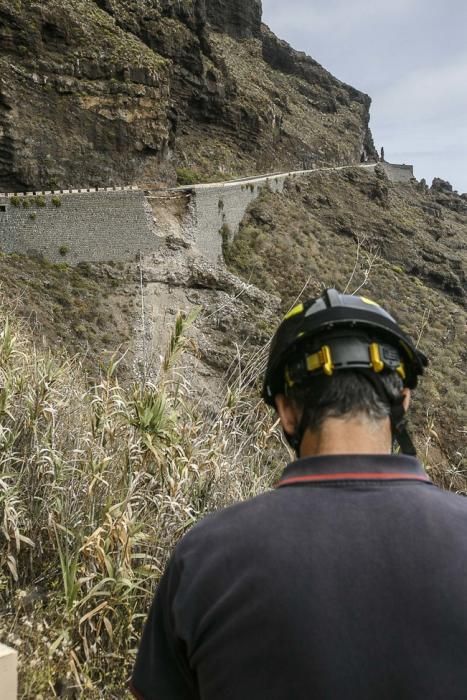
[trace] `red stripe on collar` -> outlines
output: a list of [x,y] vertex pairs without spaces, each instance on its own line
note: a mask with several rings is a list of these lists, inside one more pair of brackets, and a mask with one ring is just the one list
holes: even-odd
[[406,472],[400,473],[392,472],[379,473],[369,472],[359,472],[355,473],[349,472],[325,474],[318,474],[299,476],[292,476],[279,481],[275,488],[284,486],[302,483],[317,482],[353,480],[353,481],[378,480],[386,481],[391,480],[413,480],[431,483],[427,476],[415,474],[411,474]]
[[129,690],[137,700],[145,700],[145,699],[141,693],[135,688],[132,682],[130,682],[129,686]]

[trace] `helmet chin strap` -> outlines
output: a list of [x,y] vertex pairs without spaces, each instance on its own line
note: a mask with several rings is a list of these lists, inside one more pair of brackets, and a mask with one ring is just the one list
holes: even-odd
[[298,424],[294,433],[290,434],[284,431],[285,436],[287,441],[292,448],[295,452],[298,459],[300,458],[300,448],[303,438],[308,426],[308,416],[307,411],[305,408]]
[[391,404],[391,414],[390,414],[392,434],[393,438],[399,445],[402,453],[412,456],[416,456],[417,454],[416,449],[407,428],[405,412],[403,405],[403,396],[400,400]]
[[[401,395],[395,399],[386,391],[383,384],[375,374],[369,371],[365,375],[371,383],[376,392],[382,401],[390,406],[390,418],[392,438],[400,447],[401,453],[412,456],[416,456],[416,450],[407,428],[406,419],[406,415],[403,404],[403,396]],[[308,427],[308,413],[306,408],[305,408],[294,433],[284,433],[287,441],[295,452],[298,458],[300,458],[300,449],[303,438]]]
[[372,385],[378,395],[383,402],[389,404],[391,429],[393,442],[398,444],[402,453],[411,456],[416,456],[417,452],[407,429],[406,414],[403,404],[404,398],[402,394],[396,398],[392,397],[386,390],[382,382],[377,375],[370,371],[364,371],[365,375]]

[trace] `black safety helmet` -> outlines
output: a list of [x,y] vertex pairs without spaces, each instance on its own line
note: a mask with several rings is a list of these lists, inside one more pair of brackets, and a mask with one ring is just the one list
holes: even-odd
[[[275,407],[276,394],[287,394],[293,386],[302,385],[317,377],[331,376],[334,372],[346,369],[358,370],[365,374],[383,400],[390,404],[393,435],[405,453],[415,454],[415,450],[406,429],[401,397],[397,403],[388,395],[380,378],[382,373],[397,372],[407,387],[413,389],[428,363],[426,356],[417,349],[411,339],[402,331],[393,317],[376,303],[365,297],[342,294],[334,289],[327,289],[320,297],[294,307],[285,317],[272,340],[262,395],[267,404]],[[298,434],[288,438],[297,450],[307,426],[302,426]]]

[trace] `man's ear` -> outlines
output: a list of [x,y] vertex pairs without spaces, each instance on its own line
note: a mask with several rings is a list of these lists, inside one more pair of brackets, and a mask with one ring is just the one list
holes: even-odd
[[411,402],[411,397],[412,393],[410,389],[406,388],[405,387],[402,391],[403,401],[403,407],[406,414],[408,410]]
[[296,404],[289,398],[282,394],[278,394],[275,398],[277,412],[279,416],[284,432],[289,435],[293,435],[296,431],[299,423],[300,417]]

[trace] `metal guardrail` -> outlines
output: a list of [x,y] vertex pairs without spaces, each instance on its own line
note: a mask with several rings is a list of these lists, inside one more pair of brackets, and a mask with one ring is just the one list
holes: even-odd
[[15,196],[26,197],[60,195],[76,194],[101,193],[128,192],[139,191],[139,187],[135,185],[131,185],[127,186],[99,187],[94,187],[71,189],[41,190],[26,192],[0,192],[0,198],[10,198]]

